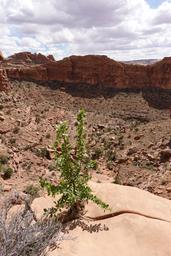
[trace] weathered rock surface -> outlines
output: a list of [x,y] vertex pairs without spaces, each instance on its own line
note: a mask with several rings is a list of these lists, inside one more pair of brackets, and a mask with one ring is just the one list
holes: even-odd
[[[101,198],[110,205],[112,211],[106,213],[94,204],[93,203],[89,203],[86,209],[87,211],[86,216],[95,217],[111,213],[122,212],[117,216],[108,218],[98,221],[91,221],[83,220],[75,226],[71,223],[68,227],[68,232],[67,237],[72,238],[62,241],[59,248],[48,254],[50,256],[55,256],[59,254],[62,256],[78,256],[82,255],[93,256],[109,256],[113,255],[132,256],[157,255],[166,256],[171,254],[171,201],[153,195],[148,192],[143,191],[136,188],[116,185],[109,183],[103,183],[99,184],[95,183],[91,183],[91,186],[94,192]],[[49,208],[52,204],[53,199],[47,198],[36,198],[32,206],[37,213],[39,218],[42,212],[45,205]]]
[[10,83],[7,76],[6,70],[2,68],[0,68],[0,91],[8,90],[10,86]]
[[44,67],[40,65],[36,65],[34,66],[27,66],[20,68],[18,68],[14,67],[9,69],[9,68],[6,69],[8,76],[11,79],[19,80],[20,81],[24,80],[25,81],[48,81],[47,73],[47,69]]
[[4,59],[2,52],[0,50],[0,61],[3,61]]
[[[32,54],[27,52],[25,53],[19,53],[12,56],[6,61],[6,66],[9,77],[14,79],[27,80],[43,81],[55,81],[73,84],[86,84],[96,86],[115,88],[133,88],[133,89],[149,87],[171,89],[171,58],[166,58],[152,65],[142,66],[144,65],[138,65],[126,64],[114,61],[106,56],[95,56],[91,55],[83,56],[72,56],[59,61],[54,61],[52,56],[47,57],[40,54]],[[14,64],[23,64],[16,68]]]
[[55,60],[53,56],[53,55],[46,56],[40,53],[36,54],[37,53],[33,54],[30,52],[21,52],[10,56],[7,61],[11,63],[18,64],[24,63],[33,64],[43,64],[48,63],[56,61]]

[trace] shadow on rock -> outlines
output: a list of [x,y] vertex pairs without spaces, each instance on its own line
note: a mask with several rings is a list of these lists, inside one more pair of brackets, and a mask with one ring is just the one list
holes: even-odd
[[96,233],[102,231],[107,231],[110,229],[104,224],[99,223],[97,224],[90,224],[83,220],[75,220],[69,223],[70,224],[65,224],[62,231],[65,233],[69,233],[69,231],[73,230],[78,227],[79,227],[83,230],[81,231],[86,231],[90,233]]

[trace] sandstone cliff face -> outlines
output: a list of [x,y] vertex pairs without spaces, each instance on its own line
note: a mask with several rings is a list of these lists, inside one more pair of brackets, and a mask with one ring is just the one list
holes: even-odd
[[124,82],[124,67],[120,63],[113,61],[115,60],[110,59],[105,56],[93,56],[90,55],[82,57],[76,56],[72,56],[61,61],[58,61],[54,64],[50,64],[46,65],[47,71],[48,76],[49,80],[54,80],[66,82],[79,84],[79,83],[83,84],[98,85],[106,86],[115,87],[121,86]]
[[148,75],[146,66],[141,65],[123,64],[124,66],[124,76],[125,74],[124,87],[127,88],[143,88],[149,86],[149,77]]
[[148,75],[150,79],[149,84],[151,85],[149,86],[163,88],[167,89],[171,89],[171,57],[166,57],[168,58],[165,58],[159,62],[157,62],[157,63],[147,67],[148,71]]
[[44,67],[40,65],[35,65],[37,66],[29,66],[17,68],[18,67],[6,67],[7,74],[10,79],[18,80],[23,81],[21,80],[28,81],[39,81],[44,82],[42,81],[47,81],[49,80],[47,76],[47,69]]
[[171,58],[166,58],[152,65],[146,65],[148,66],[127,64],[117,62],[105,56],[95,56],[91,55],[83,56],[72,56],[59,61],[54,61],[52,57],[46,57],[40,54],[32,54],[27,52],[25,53],[19,53],[14,55],[7,60],[5,65],[9,78],[21,80],[38,81],[42,82],[51,81],[55,81],[77,85],[81,84],[95,86],[97,85],[103,88],[107,87],[112,88],[127,88],[138,89],[149,87],[154,87],[167,89],[171,89]]

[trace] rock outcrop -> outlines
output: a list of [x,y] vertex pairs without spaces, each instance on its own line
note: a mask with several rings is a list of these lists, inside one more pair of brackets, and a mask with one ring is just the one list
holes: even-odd
[[40,53],[36,54],[37,53],[33,54],[30,52],[19,52],[21,53],[17,53],[13,55],[12,55],[8,58],[8,62],[16,64],[20,64],[24,63],[31,64],[43,64],[48,63],[56,61],[55,60],[53,56],[53,55],[46,56]]
[[42,82],[47,81],[49,80],[47,74],[47,69],[42,65],[36,65],[32,66],[25,66],[20,68],[14,67],[6,68],[7,73],[9,78],[12,79],[22,81],[22,80],[27,81],[40,81]]
[[3,61],[4,59],[2,52],[0,50],[0,61]]
[[23,80],[33,80],[42,82],[53,81],[62,82],[63,84],[84,85],[97,86],[103,88],[115,88],[119,89],[126,88],[134,89],[151,88],[156,88],[171,89],[171,58],[166,58],[152,65],[145,66],[141,65],[126,64],[119,62],[117,62],[105,56],[95,56],[91,55],[83,56],[72,56],[59,61],[54,61],[52,56],[47,57],[40,54],[33,54],[26,52],[16,54],[7,59],[5,65],[9,78]]
[[157,63],[150,66],[148,66],[147,71],[149,79],[149,83],[151,87],[157,87],[162,88],[171,89],[171,57],[165,57],[164,59],[158,62]]
[[5,91],[9,89],[10,85],[10,83],[7,76],[6,70],[2,68],[0,68],[0,91]]

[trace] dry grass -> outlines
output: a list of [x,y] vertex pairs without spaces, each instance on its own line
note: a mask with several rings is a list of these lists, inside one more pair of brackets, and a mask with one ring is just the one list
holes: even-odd
[[45,256],[47,247],[51,248],[53,247],[57,247],[58,242],[63,239],[62,235],[60,234],[61,228],[60,224],[56,222],[52,219],[46,219],[36,220],[33,212],[29,206],[28,208],[28,203],[29,202],[25,203],[25,207],[21,208],[21,209],[14,213],[10,213],[12,207],[11,200],[5,200],[5,201],[0,213],[0,256]]

